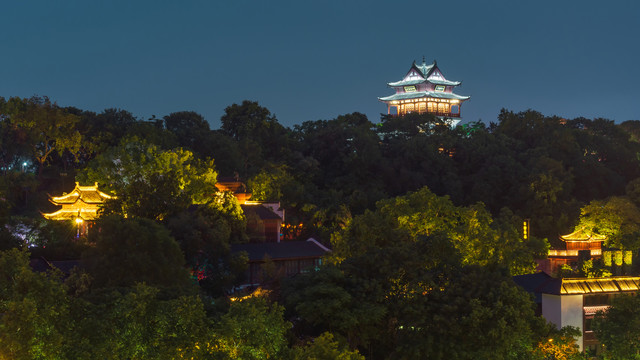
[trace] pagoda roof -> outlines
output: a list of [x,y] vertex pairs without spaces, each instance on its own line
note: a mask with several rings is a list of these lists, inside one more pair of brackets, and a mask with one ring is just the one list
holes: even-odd
[[[431,64],[427,65],[423,59],[423,63],[419,65],[414,61],[409,71],[410,73],[412,69],[416,69],[423,79],[404,80],[393,82],[387,84],[392,87],[408,86],[415,85],[423,83],[428,82],[438,85],[442,85],[457,86],[462,83],[458,81],[452,81],[446,80],[437,66],[437,62],[435,61]],[[440,77],[441,75],[442,79],[433,78],[429,78],[437,68]]]
[[400,81],[388,83],[388,86],[393,87],[409,86],[414,85],[421,84],[427,82],[434,83],[432,84],[440,85],[457,86],[462,83],[459,81],[451,81],[443,79],[443,80],[433,78],[431,79],[418,79],[414,80]]
[[471,97],[458,95],[454,93],[439,92],[431,91],[423,91],[421,92],[398,93],[385,97],[381,97],[377,99],[384,102],[391,101],[400,100],[413,99],[427,97],[444,99],[467,100]]
[[606,236],[593,233],[589,232],[583,228],[581,228],[570,234],[560,236],[560,239],[564,241],[587,242],[600,242],[606,240],[607,238]]
[[88,221],[94,220],[98,218],[97,209],[64,209],[64,208],[52,213],[41,213],[46,219],[62,221],[67,220],[74,220],[79,218],[83,220]]
[[57,197],[51,197],[50,200],[53,203],[57,205],[68,204],[73,204],[77,202],[77,201],[81,201],[87,204],[99,204],[103,203],[107,199],[111,199],[112,196],[98,190],[98,185],[97,181],[93,186],[81,186],[77,181],[75,188],[68,194]]

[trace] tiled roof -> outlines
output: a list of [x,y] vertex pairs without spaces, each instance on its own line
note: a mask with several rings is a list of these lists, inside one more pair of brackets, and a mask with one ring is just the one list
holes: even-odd
[[513,277],[514,282],[528,292],[534,294],[536,303],[541,303],[541,288],[549,282],[549,281],[554,280],[551,276],[543,272],[537,272],[539,273],[514,276]]
[[247,252],[250,261],[260,261],[264,259],[266,255],[273,260],[281,260],[299,258],[318,258],[326,254],[327,250],[319,245],[316,241],[308,240],[306,241],[287,241],[276,243],[258,243],[232,244],[231,247],[232,252],[238,252],[243,251]]
[[593,233],[589,232],[583,228],[581,228],[568,235],[561,235],[559,239],[566,241],[581,241],[586,242],[601,241],[605,241],[607,237],[606,236]]
[[261,204],[253,205],[244,204],[240,206],[245,214],[250,213],[254,213],[262,220],[283,220],[280,216],[274,212],[270,208],[260,205]]
[[558,295],[587,294],[619,292],[636,291],[640,290],[640,277],[612,277],[610,278],[587,278],[555,279],[546,284],[540,291],[543,293]]

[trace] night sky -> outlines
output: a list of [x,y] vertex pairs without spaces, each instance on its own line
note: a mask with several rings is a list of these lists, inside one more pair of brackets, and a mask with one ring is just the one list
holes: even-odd
[[45,95],[60,104],[98,112],[111,107],[129,110],[138,118],[161,117],[175,111],[191,110],[201,113],[217,129],[225,107],[246,99],[257,101],[273,112],[285,127],[308,120],[331,119],[343,113],[363,112],[375,123],[387,106],[376,99],[394,93],[385,83],[402,79],[413,61],[436,61],[447,79],[464,82],[455,92],[473,97],[462,106],[463,121],[495,121],[501,107],[519,112],[531,108],[546,114],[567,117],[605,117],[619,122],[640,119],[640,1],[354,1],[249,1],[245,0],[177,1],[70,1],[32,0],[4,2],[0,15],[0,29],[3,34],[0,61],[0,95],[4,97]]

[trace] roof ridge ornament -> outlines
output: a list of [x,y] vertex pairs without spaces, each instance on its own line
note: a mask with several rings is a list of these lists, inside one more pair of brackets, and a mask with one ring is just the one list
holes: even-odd
[[426,65],[426,59],[424,55],[423,54],[423,58],[422,62],[423,66]]

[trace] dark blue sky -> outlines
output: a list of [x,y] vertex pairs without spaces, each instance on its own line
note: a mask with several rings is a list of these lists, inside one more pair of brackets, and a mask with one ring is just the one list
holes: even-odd
[[385,83],[400,80],[414,60],[432,62],[434,57],[447,79],[463,81],[456,93],[473,97],[462,106],[463,121],[495,121],[501,107],[520,111],[532,108],[546,115],[600,117],[621,121],[640,118],[640,45],[640,1],[423,1],[305,1],[190,0],[178,1],[74,1],[29,0],[4,3],[0,16],[3,50],[0,59],[0,97],[46,95],[59,104],[98,112],[110,107],[125,109],[140,118],[161,117],[175,111],[192,110],[201,113],[216,129],[226,106],[246,99],[255,100],[273,112],[286,127],[308,120],[330,119],[344,113],[363,112],[375,123],[387,107],[376,98],[393,93]]

